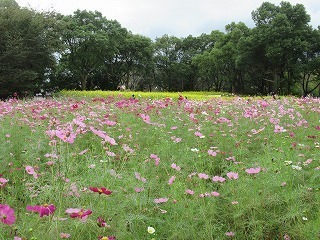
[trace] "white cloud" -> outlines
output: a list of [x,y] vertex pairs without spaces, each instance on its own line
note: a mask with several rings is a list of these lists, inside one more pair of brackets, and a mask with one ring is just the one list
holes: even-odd
[[[126,28],[134,33],[138,33],[152,38],[159,37],[165,34],[173,35],[179,37],[184,37],[188,35],[198,36],[202,33],[209,33],[213,30],[218,30],[223,31],[225,26],[230,23],[242,21],[250,27],[254,26],[251,17],[251,12],[259,7],[265,1],[261,0],[220,0],[216,1],[210,0],[116,0],[78,0],[74,1],[70,0],[49,0],[45,1],[37,0],[16,0],[22,6],[27,6],[28,1],[31,7],[41,10],[46,9],[54,9],[64,14],[71,14],[78,9],[84,10],[84,9],[93,11],[98,9],[108,19],[115,19],[121,23]],[[312,18],[311,24],[315,27],[320,24],[320,2],[317,0],[291,0],[292,4],[302,3]],[[269,0],[269,1],[279,6],[280,0]]]

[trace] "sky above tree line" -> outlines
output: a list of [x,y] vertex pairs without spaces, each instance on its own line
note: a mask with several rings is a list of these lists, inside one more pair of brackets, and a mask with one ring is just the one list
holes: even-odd
[[[96,10],[102,13],[108,20],[117,20],[123,26],[135,34],[140,34],[154,39],[165,34],[172,35],[178,37],[185,37],[189,35],[196,36],[216,30],[224,31],[226,25],[232,22],[237,22],[242,21],[250,28],[254,27],[254,23],[251,17],[251,12],[257,9],[265,1],[261,0],[163,0],[86,0],[15,0],[22,7],[26,7],[34,9],[38,11],[47,10],[60,12],[65,15],[71,14],[78,9],[92,11]],[[311,16],[311,25],[316,29],[320,24],[320,0],[286,0],[293,5],[299,3],[304,5],[308,14]],[[269,0],[267,1],[279,6],[281,0]]]

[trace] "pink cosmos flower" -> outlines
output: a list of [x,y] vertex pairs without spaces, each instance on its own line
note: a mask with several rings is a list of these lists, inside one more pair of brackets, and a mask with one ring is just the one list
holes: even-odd
[[220,176],[214,176],[212,179],[213,182],[224,182],[226,179]]
[[74,196],[79,198],[80,196],[80,192],[79,194],[78,188],[76,184],[77,183],[71,183],[70,187],[70,191],[68,193],[69,196]]
[[121,147],[123,148],[125,152],[128,152],[132,154],[133,152],[134,154],[134,150],[130,148],[127,144],[125,144]]
[[47,216],[48,216],[54,213],[55,209],[56,209],[54,205],[53,204],[49,205],[47,204],[43,204],[45,205],[39,205],[31,206],[29,204],[26,208],[27,211],[38,212],[40,217],[42,217],[46,215]]
[[143,186],[142,188],[135,187],[134,189],[136,193],[137,192],[138,193],[144,191],[144,190]]
[[188,189],[184,192],[191,195],[195,194],[194,193],[194,191],[189,189]]
[[28,174],[33,175],[33,176],[36,180],[38,178],[38,174],[37,174],[32,166],[26,166],[25,169]]
[[109,126],[113,126],[117,124],[117,123],[113,121],[106,119],[108,120],[105,120],[104,124],[108,125]]
[[173,138],[174,142],[178,143],[182,141],[182,138],[177,138],[179,137],[175,138],[174,139]]
[[49,158],[58,159],[60,157],[56,154],[53,154],[47,153],[43,156],[47,158]]
[[104,141],[109,143],[111,145],[118,145],[115,140],[115,139],[107,135],[106,135],[104,139]]
[[153,200],[155,201],[153,202],[158,203],[164,203],[168,201],[170,199],[168,198],[158,198]]
[[261,104],[260,105],[261,107],[265,107],[269,106],[269,103],[267,101],[263,100],[261,101],[257,102]]
[[236,161],[235,156],[230,156],[232,157],[227,157],[226,160],[229,161],[235,161],[235,159]]
[[150,158],[155,160],[155,165],[158,166],[160,162],[160,158],[156,155],[155,154],[151,154],[150,157]]
[[174,176],[170,177],[170,179],[168,180],[168,184],[171,185],[172,185],[176,177]]
[[171,166],[171,168],[176,169],[174,170],[180,171],[181,169],[182,168],[174,163],[172,163]]
[[110,151],[106,151],[106,155],[111,157],[115,157],[117,155],[115,153]]
[[209,149],[208,152],[209,155],[214,157],[217,156],[217,152],[216,152],[211,149]]
[[216,197],[220,196],[220,193],[219,193],[215,191],[213,191],[212,193],[211,191],[211,196],[215,196]]
[[284,127],[277,125],[275,125],[274,132],[277,133],[286,132],[286,128],[285,130]]
[[60,129],[55,131],[55,135],[64,142],[67,142],[72,144],[72,142],[73,144],[76,137],[76,135],[73,131],[72,133],[72,129]]
[[84,149],[83,151],[79,152],[79,155],[83,155],[90,149]]
[[208,175],[203,173],[199,173],[198,176],[200,179],[207,179],[210,177]]
[[88,210],[72,208],[68,208],[65,212],[72,218],[78,218],[84,220],[86,220],[89,215],[92,214],[92,210],[88,209]]
[[91,132],[103,139],[106,137],[106,132],[104,131],[98,130],[91,126],[88,128],[92,131]]
[[86,128],[86,124],[84,122],[77,119],[73,119],[73,123],[77,125],[82,128]]
[[[207,192],[200,194],[199,195],[200,198],[209,197],[213,196],[211,193]],[[214,192],[214,194],[215,194],[215,193]]]
[[150,116],[145,114],[140,114],[140,116],[145,123],[150,124],[151,124],[150,120]]
[[147,180],[147,179],[140,176],[140,173],[136,172],[135,171],[135,175],[136,179],[141,180],[139,181],[146,182]]
[[229,179],[238,179],[238,173],[234,172],[228,172],[227,175]]
[[249,174],[256,174],[260,172],[261,168],[259,167],[257,168],[251,168],[244,170]]
[[0,178],[0,187],[4,187],[9,180],[8,180],[4,178]]
[[64,239],[70,238],[72,236],[70,234],[66,233],[60,233],[60,237]]
[[15,223],[16,219],[14,214],[14,210],[9,206],[8,205],[0,204],[0,222],[1,222],[7,225],[11,225]]
[[115,140],[115,139],[107,135],[105,131],[100,130],[96,130],[94,127],[90,126],[89,128],[91,131],[92,132],[96,135],[103,139],[104,139],[104,141],[109,143],[111,145],[118,145]]
[[32,175],[35,174],[35,171],[33,167],[31,166],[26,166],[25,169],[26,170],[28,174]]
[[235,235],[235,233],[233,232],[226,232],[225,235],[231,237]]
[[205,137],[201,132],[197,131],[193,134],[196,136],[200,138],[204,138]]

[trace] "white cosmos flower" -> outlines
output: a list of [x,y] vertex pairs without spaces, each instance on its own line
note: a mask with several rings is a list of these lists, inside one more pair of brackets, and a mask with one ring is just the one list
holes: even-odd
[[148,226],[147,230],[149,234],[154,234],[155,232],[155,228],[154,228],[150,226]]

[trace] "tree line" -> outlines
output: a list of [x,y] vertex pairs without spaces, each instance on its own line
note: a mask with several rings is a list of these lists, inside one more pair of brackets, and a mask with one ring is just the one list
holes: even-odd
[[63,15],[54,11],[42,12],[20,7],[14,0],[0,0],[0,97],[8,96],[15,92],[26,95],[42,91],[58,91],[64,89],[93,90],[116,90],[120,84],[131,90],[154,91],[222,91],[237,94],[292,94],[305,96],[309,94],[320,95],[320,26],[315,30],[310,24],[310,17],[302,4],[293,5],[288,2],[282,2],[278,5],[266,2],[251,13],[255,26],[251,29],[242,22],[237,23],[233,22],[225,26],[225,32],[214,30],[209,34],[179,38],[174,36],[164,35],[153,40],[145,36],[134,34],[125,28],[116,20],[109,20],[97,11],[76,10],[72,15]]

